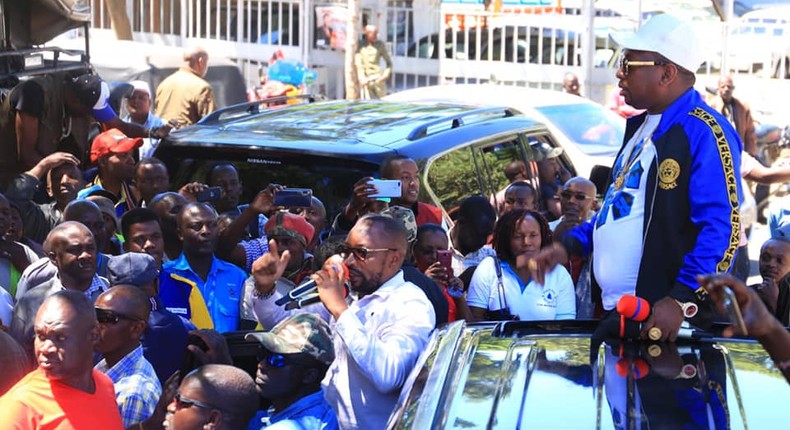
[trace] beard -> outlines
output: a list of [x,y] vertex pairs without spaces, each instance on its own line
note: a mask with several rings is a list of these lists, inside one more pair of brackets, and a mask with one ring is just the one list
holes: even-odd
[[380,272],[369,277],[356,270],[349,268],[350,276],[349,284],[351,291],[355,292],[361,297],[375,292],[381,285],[382,272]]

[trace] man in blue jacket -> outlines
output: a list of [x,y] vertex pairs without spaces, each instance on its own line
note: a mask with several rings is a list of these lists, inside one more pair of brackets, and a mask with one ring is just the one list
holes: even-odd
[[707,302],[705,292],[694,279],[699,274],[729,271],[735,256],[739,240],[740,156],[743,143],[727,120],[708,106],[694,87],[695,72],[703,62],[702,49],[691,25],[669,14],[660,14],[648,21],[634,34],[624,37],[612,37],[624,50],[616,76],[626,103],[647,112],[628,120],[624,144],[613,166],[610,184],[600,212],[592,222],[579,226],[563,237],[562,244],[542,253],[534,264],[538,280],[547,267],[567,259],[568,253],[592,254],[594,280],[601,286],[604,310],[612,312],[622,295],[633,294],[644,298],[652,304],[652,314],[642,326],[641,336],[663,341],[675,339],[682,321],[687,318],[698,324],[705,323],[696,312]]

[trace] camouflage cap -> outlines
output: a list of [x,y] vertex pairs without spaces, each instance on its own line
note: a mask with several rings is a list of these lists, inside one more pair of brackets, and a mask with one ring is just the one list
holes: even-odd
[[389,217],[402,222],[407,233],[407,242],[412,243],[417,239],[417,225],[414,213],[408,208],[395,205],[397,206],[391,206],[381,212],[380,215]]
[[327,322],[314,313],[299,313],[283,320],[276,325],[268,332],[261,332],[249,333],[245,336],[246,340],[256,339],[269,351],[281,354],[304,354],[312,357],[322,364],[330,365],[335,357],[331,330]]

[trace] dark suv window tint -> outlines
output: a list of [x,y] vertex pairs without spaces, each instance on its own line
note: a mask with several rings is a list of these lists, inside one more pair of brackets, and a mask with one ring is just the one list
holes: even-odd
[[208,170],[215,163],[225,161],[233,163],[238,169],[245,190],[240,202],[249,203],[257,191],[274,182],[292,188],[309,188],[313,190],[313,194],[324,202],[329,217],[334,216],[348,202],[355,182],[366,176],[374,176],[378,171],[378,165],[353,160],[306,156],[302,153],[297,156],[282,156],[270,155],[266,157],[249,157],[244,153],[235,154],[229,151],[225,153],[223,159],[215,158],[218,153],[213,151],[204,153],[198,150],[194,157],[183,159],[156,153],[164,159],[177,161],[168,165],[174,189],[192,181],[205,182]]
[[471,147],[467,146],[447,153],[435,159],[429,164],[427,176],[428,185],[436,196],[438,201],[448,213],[458,206],[462,200],[469,196],[483,193],[477,173]]

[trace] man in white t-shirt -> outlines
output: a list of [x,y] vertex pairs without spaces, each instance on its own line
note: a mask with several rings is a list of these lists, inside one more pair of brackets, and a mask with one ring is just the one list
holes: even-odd
[[568,254],[593,255],[593,277],[601,288],[604,311],[613,311],[622,295],[634,294],[652,303],[652,314],[642,325],[641,337],[646,337],[652,328],[657,341],[674,340],[684,319],[704,325],[710,315],[706,291],[697,284],[696,276],[703,274],[729,271],[737,250],[740,233],[740,168],[742,144],[732,124],[706,104],[699,93],[694,90],[695,72],[703,62],[701,45],[692,25],[669,14],[653,16],[634,35],[611,37],[624,49],[617,75],[621,92],[628,104],[647,112],[628,120],[624,145],[613,166],[611,180],[600,211],[593,220],[567,233],[555,247],[538,255],[537,264],[544,270],[556,263],[566,261]]

